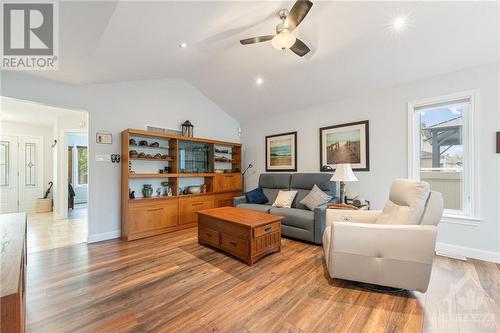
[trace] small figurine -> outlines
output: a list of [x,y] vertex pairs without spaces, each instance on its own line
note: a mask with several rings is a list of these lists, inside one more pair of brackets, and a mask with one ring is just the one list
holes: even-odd
[[161,195],[161,189],[159,188],[158,187],[156,192],[158,197],[162,196]]
[[129,189],[129,198],[131,199],[135,199],[135,191],[130,191]]

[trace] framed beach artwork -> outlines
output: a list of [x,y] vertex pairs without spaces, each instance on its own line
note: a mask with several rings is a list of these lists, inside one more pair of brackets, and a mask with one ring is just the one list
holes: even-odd
[[334,170],[336,164],[345,163],[350,163],[353,171],[369,171],[369,122],[368,121],[362,121],[320,128],[320,171],[330,171]]
[[281,134],[266,136],[266,171],[297,171],[297,132],[290,132]]

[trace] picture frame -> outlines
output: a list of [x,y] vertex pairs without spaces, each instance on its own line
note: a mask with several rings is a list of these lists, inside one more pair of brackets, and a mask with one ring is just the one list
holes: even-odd
[[369,154],[369,120],[324,127],[319,129],[320,143],[320,171],[325,172],[330,172],[334,170],[336,164],[343,163],[350,163],[354,171],[370,171]]
[[265,136],[266,171],[279,172],[284,172],[297,171],[297,132],[290,132],[273,135]]
[[112,135],[111,133],[103,132],[97,132],[96,135],[96,143],[99,144],[112,144]]

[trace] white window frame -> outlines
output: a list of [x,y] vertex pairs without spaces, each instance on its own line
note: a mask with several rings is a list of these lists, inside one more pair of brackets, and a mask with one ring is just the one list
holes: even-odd
[[[84,146],[75,144],[71,146],[73,147],[72,152],[73,164],[72,169],[73,187],[76,188],[87,188],[89,183],[85,184],[80,184],[79,182],[78,171],[79,173],[78,164],[78,160],[79,162],[78,155],[78,147],[83,147],[87,148],[87,157],[88,155],[88,146]],[[87,166],[87,183],[88,181],[88,164]]]
[[433,105],[467,99],[470,99],[470,109],[464,115],[464,167],[463,171],[464,179],[464,206],[462,211],[445,209],[443,216],[442,222],[454,223],[472,225],[476,225],[480,222],[478,202],[478,165],[477,130],[476,126],[477,122],[477,90],[471,90],[409,102],[408,105],[408,178],[420,179],[420,110],[415,109]]

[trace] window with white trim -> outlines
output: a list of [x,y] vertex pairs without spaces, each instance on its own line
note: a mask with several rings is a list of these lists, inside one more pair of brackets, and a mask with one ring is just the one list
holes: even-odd
[[88,150],[86,146],[77,146],[77,181],[79,186],[86,185],[84,186],[88,185],[88,175],[87,158],[87,154]]
[[430,184],[431,189],[443,193],[445,216],[476,217],[475,196],[475,156],[473,123],[474,125],[474,108],[475,92],[467,92],[409,103],[409,129],[410,133],[409,146],[409,175],[414,178],[424,180]]

